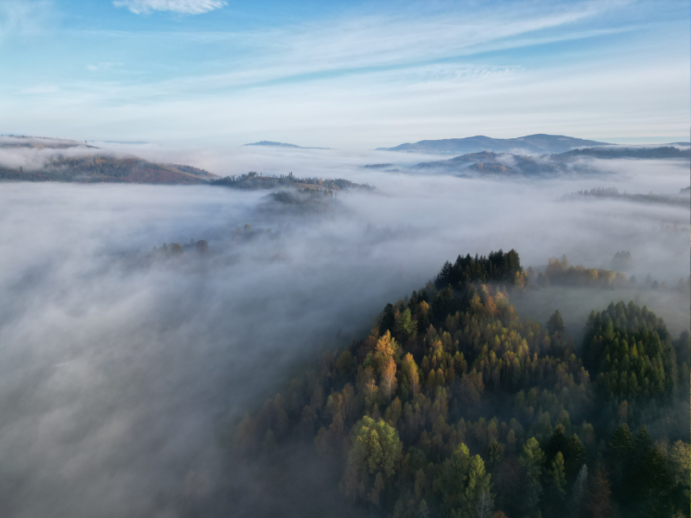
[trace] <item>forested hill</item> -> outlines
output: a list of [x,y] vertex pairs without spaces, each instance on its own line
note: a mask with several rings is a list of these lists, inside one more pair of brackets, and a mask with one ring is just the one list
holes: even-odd
[[204,170],[190,166],[171,164],[160,164],[151,162],[135,157],[121,157],[104,154],[77,157],[57,156],[53,157],[40,167],[28,169],[21,167],[16,168],[0,167],[0,180],[23,181],[50,181],[90,183],[97,182],[120,183],[175,184],[203,184],[217,177]]
[[306,190],[335,191],[358,188],[367,189],[372,189],[367,185],[359,184],[343,179],[299,178],[295,177],[291,172],[287,175],[275,176],[265,176],[254,172],[249,173],[237,176],[225,177],[211,182],[212,185],[251,190],[260,189],[271,189],[283,187],[289,187]]
[[235,431],[234,454],[242,458],[259,459],[271,470],[298,444],[310,445],[324,461],[324,469],[338,473],[340,494],[365,510],[391,517],[516,518],[535,517],[668,517],[689,515],[689,334],[672,339],[662,320],[645,308],[622,302],[594,310],[587,324],[584,343],[577,348],[565,334],[562,317],[556,310],[545,326],[520,318],[508,299],[529,281],[514,250],[481,257],[466,256],[444,265],[435,282],[384,309],[368,337],[323,357],[256,412],[246,415]]
[[186,165],[153,162],[134,156],[100,149],[94,146],[74,140],[24,136],[0,136],[0,181],[65,182],[94,183],[100,182],[113,183],[176,184],[204,184],[218,177],[200,168]]

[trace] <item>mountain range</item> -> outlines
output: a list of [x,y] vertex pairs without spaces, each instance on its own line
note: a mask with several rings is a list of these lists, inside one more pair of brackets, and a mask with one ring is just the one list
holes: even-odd
[[452,154],[459,155],[484,151],[503,152],[510,152],[518,154],[532,154],[561,153],[579,147],[589,147],[607,145],[607,143],[559,135],[536,134],[522,137],[507,139],[498,139],[485,136],[477,136],[462,138],[435,140],[425,140],[414,143],[407,143],[391,148],[378,148],[378,150],[435,154]]

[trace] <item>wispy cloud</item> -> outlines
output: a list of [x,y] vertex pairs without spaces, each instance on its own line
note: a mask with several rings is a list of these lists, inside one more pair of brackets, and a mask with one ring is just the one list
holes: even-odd
[[[13,130],[28,133],[31,124],[47,125],[46,112],[55,118],[56,134],[81,134],[89,138],[164,140],[187,137],[228,139],[240,144],[252,139],[295,140],[328,147],[347,145],[386,146],[406,141],[483,133],[506,137],[529,133],[548,132],[606,139],[612,135],[677,135],[688,123],[688,56],[688,52],[650,36],[661,33],[652,20],[625,17],[632,7],[621,2],[583,2],[563,4],[530,2],[489,9],[443,12],[409,5],[394,13],[351,15],[255,26],[200,31],[191,26],[163,24],[140,32],[113,27],[106,30],[69,30],[69,36],[117,50],[95,54],[75,65],[85,73],[63,77],[59,92],[36,98],[21,95],[26,87],[46,81],[41,76],[22,83],[0,83],[0,108],[14,124]],[[115,66],[120,61],[127,64],[118,75],[95,73]],[[192,61],[186,51],[192,43],[199,50]],[[635,42],[632,31],[643,36]]]
[[45,0],[2,0],[0,3],[0,41],[12,37],[31,37],[40,34],[44,29],[50,17],[54,15],[52,11],[52,2]]
[[[181,41],[228,47],[229,53],[225,67],[214,66],[214,74],[197,74],[176,77],[174,82],[185,86],[188,92],[198,87],[202,93],[217,89],[261,86],[271,82],[301,82],[326,75],[345,75],[360,74],[372,69],[414,68],[441,60],[456,59],[485,53],[601,36],[627,30],[622,28],[595,29],[585,30],[576,24],[594,18],[622,3],[600,3],[586,2],[568,7],[544,8],[537,13],[509,7],[503,12],[452,13],[404,12],[394,15],[358,16],[316,24],[306,23],[247,31],[170,32],[160,31],[143,32],[111,31],[99,35],[130,42],[134,39],[149,47],[170,41],[172,46],[180,45]],[[158,84],[159,88],[166,89],[166,84]]]
[[114,0],[114,5],[118,7],[124,7],[136,14],[147,14],[156,11],[166,11],[187,14],[201,14],[221,8],[225,6],[226,2],[222,0]]

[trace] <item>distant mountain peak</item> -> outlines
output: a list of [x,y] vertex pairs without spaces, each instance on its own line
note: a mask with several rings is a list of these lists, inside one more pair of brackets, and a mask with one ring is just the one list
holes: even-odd
[[330,148],[314,147],[307,147],[299,146],[294,144],[286,143],[271,141],[264,141],[266,140],[257,142],[245,144],[245,146],[260,146],[275,147],[279,147],[297,149],[328,149]]
[[258,142],[245,144],[245,146],[263,146],[282,147],[295,148],[299,148],[302,146],[293,145],[295,144],[277,142],[271,141],[267,141],[263,140]]

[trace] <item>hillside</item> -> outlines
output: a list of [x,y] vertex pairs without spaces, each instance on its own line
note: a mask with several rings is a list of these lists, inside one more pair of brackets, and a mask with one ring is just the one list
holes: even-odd
[[93,146],[90,146],[85,143],[68,139],[12,135],[0,135],[0,149],[7,148],[49,149],[64,149],[80,147],[86,148],[97,149]]
[[434,283],[383,309],[369,336],[322,357],[255,412],[246,415],[235,430],[234,455],[266,470],[285,469],[290,453],[311,447],[322,460],[327,481],[333,472],[341,496],[366,512],[401,518],[421,516],[463,518],[559,516],[586,517],[625,516],[635,518],[689,516],[689,333],[674,340],[662,320],[646,308],[620,302],[592,312],[587,322],[582,345],[576,347],[565,333],[562,317],[556,310],[544,325],[520,318],[508,299],[524,290],[528,279],[514,250],[474,258],[469,255],[445,264]]
[[154,163],[137,157],[117,154],[74,140],[39,137],[9,135],[0,137],[0,180],[11,181],[50,181],[90,183],[97,182],[164,184],[197,184],[206,183],[218,177],[202,169],[187,165]]
[[216,177],[206,171],[189,166],[166,164],[158,164],[134,157],[126,158],[104,155],[72,157],[57,156],[48,161],[43,168],[34,170],[14,169],[0,167],[0,179],[16,181],[46,181],[79,182],[89,183],[95,182],[134,183],[163,184],[199,184],[206,183]]
[[434,170],[438,172],[465,175],[469,176],[482,175],[525,176],[548,175],[563,173],[565,169],[562,164],[539,157],[483,151],[464,155],[449,160],[420,163],[414,166],[414,170]]
[[658,147],[603,147],[577,149],[561,153],[536,156],[486,151],[465,154],[446,160],[423,162],[413,166],[414,171],[429,170],[447,174],[476,175],[497,175],[520,176],[557,175],[576,170],[580,172],[588,172],[590,168],[590,159],[690,159],[689,151],[670,146]]
[[532,154],[561,153],[577,147],[606,145],[606,143],[558,135],[536,134],[517,138],[507,139],[499,139],[483,136],[436,140],[425,140],[414,143],[407,143],[391,148],[379,148],[379,150],[439,154],[452,154],[456,155],[489,151],[502,153],[507,152],[519,154]]

